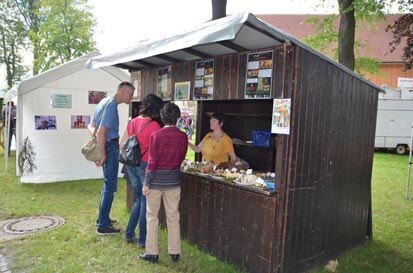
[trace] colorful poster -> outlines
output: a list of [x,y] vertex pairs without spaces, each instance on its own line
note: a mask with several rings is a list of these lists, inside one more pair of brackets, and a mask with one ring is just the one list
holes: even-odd
[[289,98],[287,99],[274,99],[273,106],[272,124],[272,128],[271,132],[277,134],[290,134],[290,127],[291,105],[291,99]]
[[86,129],[88,125],[90,122],[90,116],[88,115],[71,115],[71,129]]
[[247,70],[246,75],[245,98],[270,98],[271,96],[272,77],[273,61],[273,51],[266,51],[264,52],[260,52],[248,54]]
[[88,104],[97,104],[103,99],[107,96],[107,92],[99,91],[88,91]]
[[157,93],[157,95],[163,99],[164,100],[171,100],[172,98],[172,77],[171,68],[170,66],[159,69],[158,72]]
[[51,107],[54,108],[72,108],[72,95],[58,94],[51,94]]
[[56,130],[56,116],[35,116],[35,130]]
[[190,87],[190,83],[189,81],[187,82],[176,82],[175,85],[175,100],[189,100]]
[[214,60],[206,60],[208,61],[197,62],[196,65],[194,88],[194,92],[193,99],[196,100],[213,99],[214,72]]

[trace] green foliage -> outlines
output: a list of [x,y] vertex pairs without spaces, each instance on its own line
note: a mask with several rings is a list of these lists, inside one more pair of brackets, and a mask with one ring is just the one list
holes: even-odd
[[93,38],[95,21],[86,0],[14,0],[17,4],[21,16],[24,20],[27,35],[30,39],[32,45],[33,55],[33,74],[36,74],[95,50],[96,46]]
[[[338,59],[338,29],[337,22],[340,16],[336,14],[332,14],[330,15],[326,15],[322,17],[316,16],[308,18],[304,23],[312,25],[315,27],[316,33],[302,38],[305,43],[337,61]],[[359,40],[355,42],[354,47],[356,57],[355,60],[355,72],[356,72],[362,75],[366,73],[375,74],[379,74],[379,69],[380,61],[376,59],[365,57],[360,54],[360,49],[368,47],[364,42]],[[368,27],[373,28],[375,27],[374,21],[371,17],[371,21],[357,20],[358,25],[369,23]]]
[[46,20],[40,26],[37,36],[40,48],[38,58],[34,64],[39,71],[44,71],[90,52],[96,49],[93,37],[93,29],[95,22],[86,1],[84,0],[44,0],[39,15]]
[[25,75],[28,69],[22,63],[22,56],[20,52],[25,46],[25,32],[23,22],[15,17],[17,10],[13,1],[7,0],[1,0],[0,3],[0,64],[4,65],[6,69],[6,77],[7,85],[9,89]]

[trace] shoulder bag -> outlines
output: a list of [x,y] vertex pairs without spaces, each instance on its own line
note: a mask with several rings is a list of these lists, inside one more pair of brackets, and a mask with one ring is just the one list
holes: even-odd
[[91,138],[82,146],[81,151],[84,156],[86,160],[92,161],[94,162],[101,161],[102,158],[99,149],[97,142],[96,135],[97,131],[100,126],[101,120],[106,110],[106,109],[110,102],[110,99],[109,101],[105,106],[102,112],[99,117],[99,121],[98,126],[96,126]]

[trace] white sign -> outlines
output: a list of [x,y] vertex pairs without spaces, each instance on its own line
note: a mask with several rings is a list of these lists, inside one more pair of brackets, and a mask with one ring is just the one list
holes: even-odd
[[291,99],[289,98],[287,99],[274,99],[273,106],[272,124],[272,128],[271,132],[275,134],[290,134],[290,125],[291,103]]
[[413,87],[413,78],[403,78],[399,77],[398,80],[398,85],[396,85],[400,88],[409,88]]

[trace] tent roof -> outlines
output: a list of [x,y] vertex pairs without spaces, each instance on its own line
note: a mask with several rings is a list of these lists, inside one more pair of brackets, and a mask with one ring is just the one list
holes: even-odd
[[[17,92],[18,95],[22,95],[45,85],[49,83],[65,77],[72,74],[85,69],[85,65],[86,61],[92,57],[99,55],[98,51],[85,55],[63,64],[53,68],[47,71],[27,79],[23,81],[18,85]],[[129,75],[124,71],[118,68],[114,67],[105,67],[101,69],[121,81],[129,81]]]
[[375,88],[379,89],[381,88],[364,79],[346,67],[338,63],[319,52],[313,49],[289,34],[259,19],[250,13],[239,13],[216,20],[207,22],[192,30],[167,38],[159,40],[140,43],[135,46],[118,51],[110,54],[102,55],[90,58],[86,64],[86,68],[98,68],[108,66],[115,66],[133,71],[154,67],[165,66],[186,61],[191,61],[200,59],[211,58],[228,54],[243,52],[277,46],[286,43],[292,43],[306,50],[307,50],[367,83]]

